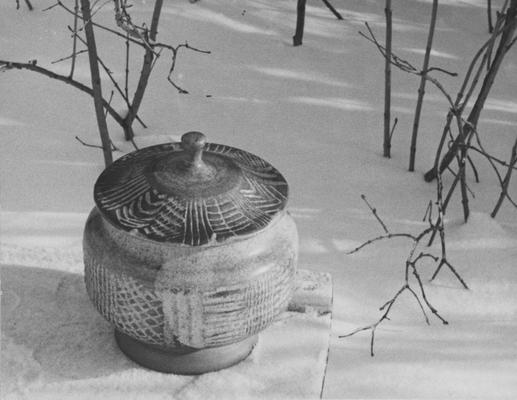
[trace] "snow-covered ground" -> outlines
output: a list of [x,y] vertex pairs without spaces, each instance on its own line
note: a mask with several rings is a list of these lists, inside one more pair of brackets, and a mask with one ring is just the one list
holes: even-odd
[[[393,232],[418,232],[426,227],[422,220],[428,202],[435,197],[435,185],[423,182],[422,175],[432,163],[448,105],[436,89],[428,85],[422,116],[415,173],[407,173],[408,153],[418,79],[398,71],[393,72],[393,114],[400,119],[393,138],[392,159],[382,158],[383,61],[375,47],[357,34],[367,20],[381,40],[384,36],[384,2],[371,0],[333,1],[346,20],[338,22],[319,0],[308,1],[304,46],[291,47],[295,18],[295,0],[202,1],[192,4],[186,1],[165,1],[159,32],[161,42],[184,43],[212,52],[208,55],[184,50],[179,56],[174,79],[191,94],[181,95],[165,80],[170,63],[165,53],[158,62],[140,113],[148,128],[136,126],[138,145],[177,140],[187,130],[201,130],[213,142],[229,144],[262,156],[280,169],[290,184],[290,210],[297,222],[300,235],[300,267],[332,273],[334,284],[333,329],[324,398],[513,398],[517,397],[517,210],[506,202],[495,220],[488,217],[500,192],[494,175],[485,160],[475,157],[482,183],[469,183],[476,196],[471,202],[472,215],[468,224],[463,224],[459,196],[454,198],[447,214],[448,257],[471,288],[465,291],[449,271],[443,270],[436,281],[424,283],[429,300],[450,323],[446,327],[433,317],[427,326],[414,299],[405,293],[376,333],[376,357],[369,357],[369,332],[340,340],[338,336],[375,321],[379,316],[378,308],[402,286],[409,243],[402,239],[380,242],[351,256],[344,253],[383,231],[359,196],[364,193]],[[76,136],[89,143],[99,143],[91,98],[69,86],[29,72],[10,71],[0,74],[1,186],[0,190],[2,259],[23,266],[36,257],[50,260],[56,269],[80,273],[80,250],[84,221],[93,204],[92,187],[103,166],[101,151],[79,145]],[[31,13],[11,0],[0,3],[0,59],[23,61],[33,59],[66,75],[67,65],[49,63],[71,53],[68,25],[73,19],[58,9],[41,12],[52,0],[32,1],[37,9]],[[441,2],[431,64],[459,73],[459,77],[438,76],[453,95],[458,88],[468,61],[487,36],[485,0],[450,0]],[[517,131],[517,51],[514,47],[504,62],[478,126],[487,148],[499,157],[508,159]],[[419,67],[426,41],[431,0],[393,0],[394,51]],[[124,47],[110,36],[97,34],[101,56],[122,78]],[[133,18],[150,18],[153,0],[134,0]],[[113,140],[123,151],[131,151],[116,123],[110,124]],[[85,55],[81,55],[75,77],[88,83],[89,71]],[[2,341],[3,349],[18,349],[22,359],[32,360],[12,339]],[[100,21],[113,22],[110,5],[95,15]],[[28,361],[19,372],[29,382],[35,367]],[[432,264],[423,264],[421,274],[427,279],[434,270]],[[135,58],[133,79],[140,69],[140,57]],[[2,314],[13,304],[2,302]],[[122,101],[115,99],[113,105],[123,109]],[[517,197],[517,184],[510,191]]]

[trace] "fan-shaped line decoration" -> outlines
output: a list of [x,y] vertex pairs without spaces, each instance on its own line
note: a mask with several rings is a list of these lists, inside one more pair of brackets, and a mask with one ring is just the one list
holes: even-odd
[[[266,161],[250,153],[226,145],[206,143],[199,155],[202,167],[192,161],[192,154],[180,144],[172,143],[148,147],[122,157],[104,171],[95,185],[94,197],[99,209],[110,222],[124,230],[139,234],[156,241],[178,243],[196,246],[212,242],[219,242],[229,237],[251,233],[267,226],[277,212],[285,208],[288,192],[287,183],[280,173]],[[215,184],[227,185],[223,191],[215,189],[210,193],[195,191],[195,186],[205,184],[208,176],[217,180]]]

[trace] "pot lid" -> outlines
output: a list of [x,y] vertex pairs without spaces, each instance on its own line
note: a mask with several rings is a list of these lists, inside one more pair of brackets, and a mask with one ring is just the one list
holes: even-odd
[[230,237],[252,233],[266,227],[277,213],[285,208],[288,195],[288,186],[283,176],[268,162],[248,152],[221,144],[207,143],[204,135],[199,132],[188,132],[182,136],[181,143],[170,143],[151,146],[133,152],[118,159],[101,173],[94,187],[94,198],[98,208],[107,220],[120,229],[160,242],[182,243],[189,245],[201,245],[211,242],[220,242]]

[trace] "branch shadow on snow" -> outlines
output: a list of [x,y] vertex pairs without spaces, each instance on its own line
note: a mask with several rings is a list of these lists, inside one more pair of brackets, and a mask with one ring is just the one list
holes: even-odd
[[1,265],[2,308],[1,312],[2,356],[2,370],[3,379],[12,379],[19,382],[20,376],[27,377],[27,365],[31,368],[30,379],[26,384],[37,380],[40,375],[44,375],[46,381],[56,381],[94,378],[108,375],[130,369],[135,365],[118,350],[113,334],[113,328],[95,310],[88,299],[82,275],[44,268],[10,265]]

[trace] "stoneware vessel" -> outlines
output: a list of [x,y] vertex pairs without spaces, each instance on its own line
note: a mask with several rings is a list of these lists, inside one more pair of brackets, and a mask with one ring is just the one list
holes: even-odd
[[219,144],[207,143],[204,135],[198,132],[187,132],[180,143],[168,143],[140,149],[117,160],[99,176],[94,189],[95,207],[87,220],[83,242],[86,286],[89,297],[99,312],[115,326],[116,342],[126,355],[143,366],[164,372],[183,374],[198,374],[231,366],[249,355],[257,341],[257,334],[271,323],[277,315],[285,310],[292,295],[298,248],[297,231],[293,220],[286,210],[288,186],[283,176],[266,161],[243,150]]

